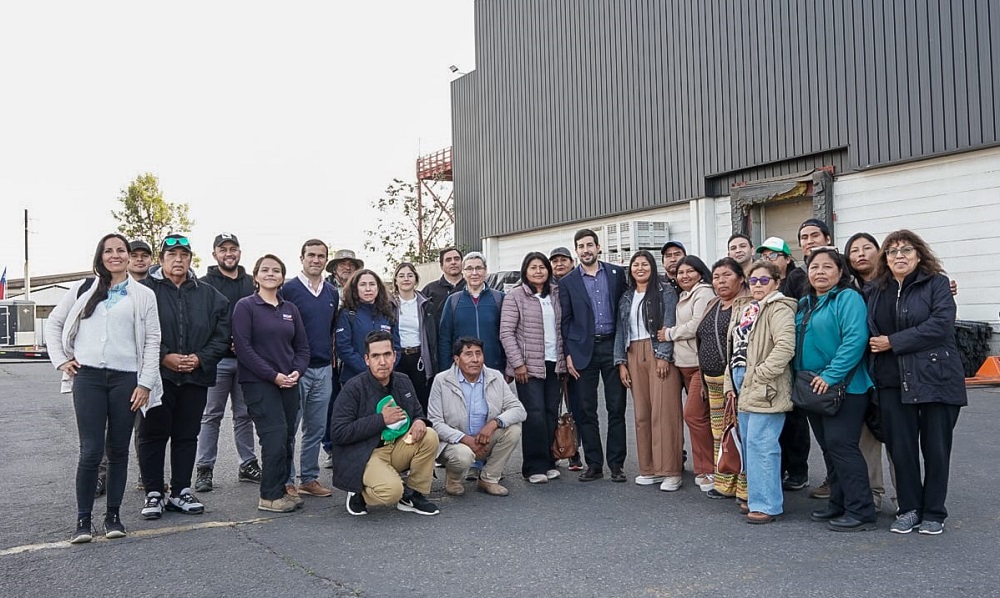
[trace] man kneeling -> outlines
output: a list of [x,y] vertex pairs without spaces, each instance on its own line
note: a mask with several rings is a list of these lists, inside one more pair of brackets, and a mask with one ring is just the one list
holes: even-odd
[[478,489],[496,497],[508,495],[508,489],[499,484],[502,473],[521,437],[521,424],[527,417],[526,410],[505,381],[502,372],[484,366],[483,341],[473,337],[461,337],[454,343],[452,353],[455,365],[435,376],[430,393],[428,408],[428,415],[441,441],[438,451],[446,469],[446,493],[455,496],[464,494],[463,481],[468,470],[475,460],[488,460],[482,469],[478,482]]
[[[409,377],[392,372],[396,358],[390,333],[376,330],[367,335],[365,360],[369,370],[353,378],[344,385],[334,404],[330,424],[330,435],[333,446],[333,485],[348,491],[347,510],[351,515],[367,515],[367,505],[395,504],[399,510],[435,516],[440,510],[424,496],[431,490],[434,462],[437,451],[438,437],[425,417]],[[410,470],[405,491],[399,472]]]

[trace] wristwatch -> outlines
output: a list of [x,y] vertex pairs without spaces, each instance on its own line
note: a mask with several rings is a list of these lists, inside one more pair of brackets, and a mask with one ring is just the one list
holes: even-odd
[[494,418],[494,420],[497,424],[497,426],[501,429],[505,428],[505,425],[502,420],[498,417]]

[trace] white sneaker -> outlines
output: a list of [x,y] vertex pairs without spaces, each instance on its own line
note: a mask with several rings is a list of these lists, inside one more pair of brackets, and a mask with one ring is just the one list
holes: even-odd
[[666,476],[660,486],[660,490],[670,492],[678,490],[682,487],[682,476]]
[[153,491],[148,493],[142,509],[141,510],[141,516],[145,519],[158,519],[162,516],[164,501],[161,493]]
[[561,473],[558,469],[551,469],[546,472],[545,476],[549,480],[556,479],[560,477]]
[[640,485],[653,485],[661,483],[665,480],[665,476],[647,475],[640,475],[635,478],[635,484]]
[[204,511],[204,506],[193,494],[190,488],[184,488],[178,496],[170,496],[167,500],[165,506],[166,510],[179,512],[187,514],[202,514]]
[[528,477],[529,483],[536,484],[543,484],[548,482],[548,478],[546,474],[534,474]]
[[714,478],[712,474],[700,474],[695,477],[695,482],[704,493],[710,490],[714,487]]

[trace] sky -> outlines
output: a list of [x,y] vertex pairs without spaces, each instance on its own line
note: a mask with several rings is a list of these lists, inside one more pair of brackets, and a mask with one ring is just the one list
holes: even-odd
[[416,157],[451,146],[450,89],[452,63],[465,72],[474,70],[473,0],[233,2],[130,2],[4,2],[0,11],[0,271],[7,265],[9,279],[24,276],[24,209],[28,209],[31,276],[90,270],[97,241],[117,226],[110,213],[128,183],[144,171],[156,174],[166,200],[188,203],[195,223],[190,237],[202,271],[214,262],[210,256],[213,237],[222,231],[239,235],[247,269],[263,253],[275,253],[296,273],[301,242],[314,236],[355,251],[371,265],[384,264],[383,257],[363,252],[364,230],[374,228],[370,204],[394,178],[414,179]]

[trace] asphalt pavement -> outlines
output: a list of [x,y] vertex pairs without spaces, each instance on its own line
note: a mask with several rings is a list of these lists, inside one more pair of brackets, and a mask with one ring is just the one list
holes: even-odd
[[[956,428],[946,530],[941,536],[890,534],[891,506],[887,500],[876,532],[834,533],[809,520],[809,512],[823,505],[803,491],[786,493],[785,514],[777,523],[752,527],[739,515],[735,501],[708,501],[686,469],[683,489],[672,493],[604,480],[580,484],[572,471],[545,485],[531,486],[519,476],[520,455],[516,453],[504,477],[511,496],[495,498],[475,491],[470,482],[465,497],[447,497],[439,478],[430,497],[442,511],[432,518],[375,506],[367,517],[351,517],[344,509],[345,493],[337,489],[332,498],[305,497],[305,509],[293,514],[267,514],[256,510],[257,486],[238,482],[230,416],[223,420],[215,492],[199,494],[207,513],[197,516],[167,513],[157,522],[139,518],[143,494],[133,489],[138,470],[133,455],[122,515],[129,537],[74,546],[67,543],[75,524],[74,487],[78,440],[70,397],[58,393],[58,376],[48,363],[0,363],[0,596],[353,596],[376,597],[563,596],[567,597],[782,596],[1000,596],[995,579],[1000,513],[990,493],[996,486],[992,471],[1000,459],[1000,389],[973,389]],[[811,483],[822,483],[821,455],[813,443]],[[625,468],[631,479],[638,473],[633,450]],[[103,498],[94,507],[96,521],[103,512]],[[324,470],[320,480],[329,485],[329,470]]]

